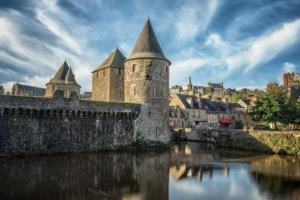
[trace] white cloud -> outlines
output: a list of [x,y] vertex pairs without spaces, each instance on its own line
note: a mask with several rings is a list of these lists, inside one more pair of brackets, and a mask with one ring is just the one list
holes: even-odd
[[300,19],[296,20],[288,23],[284,23],[281,27],[266,34],[251,39],[247,38],[234,44],[224,41],[221,36],[217,33],[213,33],[209,34],[205,42],[205,47],[212,47],[217,53],[218,58],[212,58],[209,60],[218,60],[221,65],[227,65],[227,70],[222,74],[227,77],[235,71],[243,68],[245,73],[253,69],[262,64],[267,63],[289,48],[296,43],[299,39],[298,35],[300,34]]
[[171,83],[174,83],[176,80],[177,82],[180,80],[186,80],[188,76],[189,76],[195,71],[206,66],[209,62],[209,61],[199,56],[192,56],[190,57],[184,58],[178,61],[173,63],[170,69],[170,73]]
[[206,30],[216,12],[219,2],[218,0],[204,0],[206,1],[201,1],[201,4],[199,1],[195,1],[189,2],[183,6],[182,7],[176,15],[176,16],[180,16],[179,17],[175,23],[175,26],[178,32],[178,35],[180,39],[192,39],[200,32],[202,32]]
[[296,68],[296,65],[292,63],[286,62],[282,64],[284,65],[283,66],[282,71],[285,72],[295,72]]
[[[99,62],[98,57],[101,57],[88,46],[86,40],[87,31],[85,26],[81,25],[58,5],[56,1],[40,1],[33,10],[36,12],[37,20],[29,17],[17,11],[11,10],[5,10],[0,12],[0,26],[1,30],[6,30],[0,32],[0,46],[3,50],[0,50],[0,60],[15,66],[14,70],[6,71],[5,74],[11,77],[14,82],[20,82],[31,85],[35,84],[40,87],[44,87],[49,78],[55,74],[65,57],[71,65],[78,81],[84,91],[91,90],[91,72],[95,62]],[[41,40],[40,36],[32,35],[26,31],[29,25],[32,30],[38,30],[44,37],[49,38],[49,34],[53,34],[54,38],[48,41]],[[25,70],[28,74],[23,74]],[[22,73],[21,77],[18,73]]]
[[224,48],[228,48],[226,42],[224,42],[220,35],[216,33],[212,33],[210,34],[209,34],[205,42],[205,45],[215,47],[213,48],[219,49],[223,49],[224,51]]
[[269,62],[282,52],[287,49],[294,44],[299,39],[300,29],[300,19],[296,20],[288,23],[283,24],[281,28],[274,31],[270,33],[254,39],[246,49],[238,53],[227,58],[227,63],[230,70],[233,70],[240,67],[245,67],[244,73],[249,71],[253,69],[259,65]]
[[[77,53],[82,53],[81,44],[77,41],[80,38],[73,38],[70,32],[76,33],[78,31],[79,27],[73,25],[75,25],[76,24],[69,15],[67,15],[65,11],[57,5],[57,1],[55,0],[51,1],[45,0],[41,0],[35,10],[37,18],[47,29],[61,39],[63,43],[64,44],[72,51],[76,52]],[[70,26],[74,26],[74,27],[70,27]],[[68,23],[63,23],[66,22]],[[81,37],[80,40],[82,39]]]

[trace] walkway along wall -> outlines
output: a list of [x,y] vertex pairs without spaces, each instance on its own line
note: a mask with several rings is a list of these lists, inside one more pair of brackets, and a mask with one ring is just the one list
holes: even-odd
[[63,98],[62,91],[57,91],[52,98],[19,97],[13,96],[0,96],[0,154],[38,154],[60,152],[72,152],[93,151],[105,149],[113,149],[122,146],[129,145],[134,141],[135,121],[138,117],[140,112],[140,104],[85,101],[80,101],[77,95],[71,95],[69,99]]

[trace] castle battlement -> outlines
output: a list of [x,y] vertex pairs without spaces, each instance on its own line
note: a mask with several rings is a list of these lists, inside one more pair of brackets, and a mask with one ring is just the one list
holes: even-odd
[[78,96],[73,94],[70,98],[64,98],[64,94],[60,91],[56,91],[52,98],[42,97],[44,98],[15,96],[0,96],[0,155],[39,154],[61,152],[72,152],[95,151],[107,149],[113,149],[132,144],[136,139],[136,131],[135,120],[139,117],[141,106],[140,104],[105,102],[79,100]]

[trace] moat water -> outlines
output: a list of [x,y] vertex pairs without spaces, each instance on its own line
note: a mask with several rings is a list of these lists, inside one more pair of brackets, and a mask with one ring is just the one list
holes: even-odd
[[206,147],[197,143],[184,143],[173,146],[169,151],[143,152],[135,153],[131,152],[123,153],[117,152],[89,153],[45,156],[21,158],[0,158],[0,199],[32,199],[36,200],[61,199],[80,199],[84,200],[103,199],[113,199],[132,200],[147,199],[162,200],[166,199],[179,200],[199,199],[210,200],[253,200],[284,199],[300,200],[300,159],[295,157],[272,155],[256,154],[244,152]]

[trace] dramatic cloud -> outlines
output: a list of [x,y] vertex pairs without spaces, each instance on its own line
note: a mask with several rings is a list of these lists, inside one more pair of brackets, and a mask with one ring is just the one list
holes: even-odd
[[[182,84],[186,82],[188,76],[192,76],[194,83],[205,84],[209,81],[225,81],[225,86],[232,87],[246,86],[250,87],[263,86],[267,82],[279,78],[283,71],[297,70],[295,66],[299,65],[300,37],[300,4],[298,0],[276,1],[266,0],[262,1],[256,0],[238,3],[228,0],[203,0],[199,1],[193,0],[184,1],[178,0],[171,1],[147,0],[102,1],[88,0],[84,2],[77,0],[43,0],[19,1],[0,3],[0,83],[7,88],[14,82],[19,82],[44,87],[46,82],[53,76],[65,58],[72,67],[78,82],[82,87],[82,91],[91,90],[91,71],[104,60],[114,48],[119,47],[126,56],[130,54],[137,38],[148,15],[149,16],[164,53],[172,63],[171,69],[171,84]],[[273,73],[264,73],[268,69],[272,69]]]
[[182,7],[179,11],[177,16],[179,16],[179,17],[176,22],[175,25],[178,31],[178,35],[180,39],[192,39],[197,36],[198,33],[201,32],[205,31],[209,25],[217,9],[218,5],[218,0],[203,0],[200,4],[199,1],[185,1],[188,2],[184,5]]

